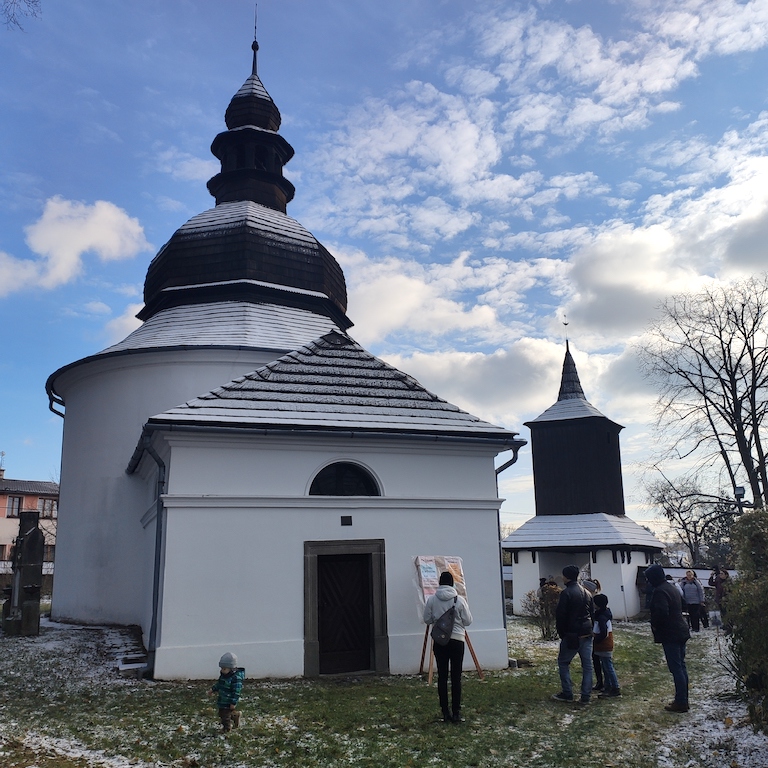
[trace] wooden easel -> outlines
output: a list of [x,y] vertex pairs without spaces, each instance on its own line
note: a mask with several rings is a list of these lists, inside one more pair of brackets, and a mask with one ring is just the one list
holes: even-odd
[[[468,633],[465,632],[465,640],[473,660],[480,679],[484,680],[484,675],[470,640]],[[419,670],[419,674],[423,674],[424,662],[427,650],[428,641],[431,639],[429,633],[430,625],[426,626]],[[430,648],[428,670],[428,685],[431,685],[433,677],[433,661],[434,657],[433,648],[434,640],[430,644]]]

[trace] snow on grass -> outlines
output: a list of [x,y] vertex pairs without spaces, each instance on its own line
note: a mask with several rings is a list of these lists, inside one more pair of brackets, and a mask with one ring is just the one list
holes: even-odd
[[746,704],[734,694],[734,679],[728,672],[724,663],[728,647],[728,640],[714,628],[694,635],[688,644],[689,655],[695,646],[704,650],[706,674],[690,675],[690,713],[671,716],[679,719],[679,725],[665,733],[664,744],[658,748],[658,768],[768,768],[768,735],[756,731],[749,725]]
[[734,682],[720,662],[728,642],[713,629],[699,633],[690,641],[691,711],[684,715],[665,713],[662,706],[671,699],[673,687],[659,647],[651,643],[647,624],[617,622],[617,670],[626,694],[621,700],[597,701],[584,709],[549,701],[557,680],[556,665],[557,641],[540,641],[538,630],[522,619],[510,618],[510,657],[529,660],[534,666],[489,673],[483,683],[467,674],[466,725],[447,729],[436,720],[436,692],[416,676],[361,678],[347,681],[249,680],[242,728],[229,739],[218,735],[215,715],[204,681],[166,683],[120,677],[116,660],[137,651],[138,638],[127,629],[43,623],[40,637],[0,639],[0,765],[48,768],[132,768],[294,765],[300,756],[304,766],[378,764],[384,766],[445,764],[439,746],[456,735],[451,764],[561,768],[579,754],[565,754],[570,733],[590,733],[590,753],[582,765],[653,766],[659,768],[767,768],[768,736],[753,731],[746,720],[746,705],[734,695]]

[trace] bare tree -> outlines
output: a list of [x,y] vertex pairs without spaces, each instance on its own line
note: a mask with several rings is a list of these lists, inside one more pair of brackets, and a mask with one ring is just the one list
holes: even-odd
[[15,28],[21,30],[23,29],[21,21],[24,17],[38,18],[41,12],[41,0],[2,0],[2,11],[1,11],[3,22],[7,28],[11,29]]
[[660,318],[652,324],[639,350],[645,374],[658,386],[657,425],[666,441],[667,455],[688,459],[696,472],[716,469],[718,475],[717,484],[730,487],[735,495],[737,486],[749,485],[755,508],[765,505],[768,483],[763,431],[768,403],[768,273],[726,286],[706,289],[698,293],[673,296],[662,303]]
[[714,541],[718,544],[717,552],[712,553],[717,560],[718,565],[724,564],[725,554],[729,553],[726,545],[732,523],[737,515],[738,508],[734,502],[717,495],[704,493],[689,479],[682,479],[674,483],[662,475],[663,479],[655,480],[646,486],[647,497],[650,504],[657,509],[661,517],[669,521],[671,527],[689,553],[691,566],[712,566],[709,549]]
[[545,584],[537,591],[529,591],[521,601],[521,612],[530,617],[539,629],[543,640],[552,640],[557,638],[556,623],[556,610],[561,590],[555,584]]

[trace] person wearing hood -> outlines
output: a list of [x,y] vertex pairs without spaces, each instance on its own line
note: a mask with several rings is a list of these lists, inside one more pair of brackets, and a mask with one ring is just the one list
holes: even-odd
[[578,653],[580,658],[582,671],[581,694],[580,703],[589,704],[592,690],[593,668],[592,662],[594,610],[593,599],[590,593],[578,583],[579,569],[577,565],[567,565],[562,572],[567,584],[560,594],[556,612],[556,628],[561,640],[558,655],[558,668],[561,684],[561,691],[551,696],[555,701],[570,702],[574,699],[570,668],[571,662]]
[[[466,600],[460,596],[454,586],[454,578],[450,572],[446,571],[440,574],[439,586],[434,594],[429,597],[424,608],[423,619],[427,625],[433,624],[447,611],[456,605],[456,616],[451,637],[447,645],[433,644],[438,676],[437,687],[443,722],[461,723],[461,681],[466,633],[465,628],[471,624],[472,617]],[[448,686],[449,674],[451,682],[451,706],[449,709]]]
[[687,640],[691,637],[686,619],[683,615],[681,595],[676,586],[666,580],[663,568],[656,563],[646,568],[645,577],[653,587],[650,605],[650,622],[654,641],[662,645],[669,670],[673,678],[675,689],[675,698],[671,703],[665,706],[665,710],[672,712],[685,712],[689,711],[688,688],[689,681],[685,660]]

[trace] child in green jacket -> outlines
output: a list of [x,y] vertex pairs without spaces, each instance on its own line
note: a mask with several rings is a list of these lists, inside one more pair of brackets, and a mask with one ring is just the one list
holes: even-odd
[[220,673],[219,680],[211,687],[211,693],[218,693],[217,704],[223,732],[228,733],[233,728],[239,728],[241,713],[236,709],[241,693],[245,675],[245,669],[237,667],[237,657],[231,653],[225,653],[219,661]]

